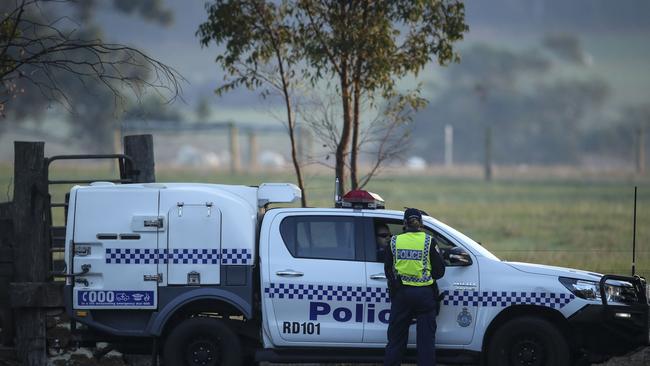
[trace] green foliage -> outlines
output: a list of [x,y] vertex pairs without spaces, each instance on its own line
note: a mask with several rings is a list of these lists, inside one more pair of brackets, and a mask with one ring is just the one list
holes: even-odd
[[380,1],[376,2],[358,1],[341,2],[329,1],[298,0],[292,13],[297,23],[297,44],[310,68],[302,70],[314,84],[327,77],[357,79],[361,90],[371,97],[377,89],[385,96],[393,95],[396,80],[410,74],[416,75],[435,57],[439,64],[444,65],[460,59],[453,48],[453,43],[462,39],[468,27],[464,22],[464,4],[459,1]]
[[[273,64],[276,60],[276,48],[280,52],[284,60],[289,66],[294,64],[297,60],[297,56],[291,46],[293,42],[293,31],[289,22],[289,4],[286,0],[278,4],[271,2],[252,0],[218,0],[211,4],[207,4],[208,21],[200,25],[197,33],[203,46],[207,46],[213,41],[218,44],[224,44],[226,51],[216,57],[216,61],[233,78],[216,89],[216,93],[220,95],[241,86],[251,89],[260,88],[266,81],[274,83],[271,79],[276,72],[279,65]],[[266,71],[261,69],[270,65],[272,69]]]
[[[171,102],[181,92],[179,80],[183,79],[174,69],[129,46],[105,42],[104,35],[92,18],[97,2],[64,0],[57,1],[29,0],[0,2],[0,14],[4,14],[0,23],[0,113],[6,112],[8,118],[16,123],[30,118],[42,123],[42,114],[55,103],[65,108],[72,126],[72,134],[88,142],[88,149],[92,151],[96,149],[105,151],[112,147],[115,118],[131,98],[141,98],[145,89],[154,89],[158,95],[168,95],[167,101]],[[166,24],[172,21],[172,13],[162,6],[161,0],[142,0],[130,1],[114,0],[112,5],[122,13],[138,12],[144,19]]]
[[204,47],[213,42],[225,46],[225,51],[216,57],[216,62],[223,67],[232,78],[215,91],[220,94],[241,86],[256,90],[264,83],[260,68],[274,62],[274,48],[281,48],[285,60],[314,85],[324,79],[338,78],[345,74],[349,84],[356,78],[361,89],[369,96],[380,89],[384,96],[393,96],[396,80],[410,74],[417,75],[434,56],[440,65],[460,60],[452,45],[462,38],[468,27],[465,23],[464,4],[459,0],[444,1],[424,0],[380,1],[376,2],[358,1],[340,2],[336,1],[286,0],[279,2],[255,0],[217,0],[205,6],[209,19],[198,27],[197,35]]
[[286,93],[287,80],[299,75],[314,87],[325,81],[329,86],[335,85],[342,104],[341,132],[336,143],[336,173],[345,188],[345,166],[350,165],[352,186],[358,187],[357,160],[360,143],[361,105],[365,99],[373,106],[376,98],[380,97],[389,101],[396,97],[409,103],[398,103],[393,105],[418,109],[423,103],[418,94],[399,95],[395,81],[408,75],[416,75],[434,58],[441,65],[460,60],[452,45],[462,38],[468,27],[465,23],[465,7],[461,0],[403,0],[370,2],[365,0],[337,1],[293,0],[274,1],[254,0],[216,0],[207,6],[208,20],[201,24],[197,33],[203,47],[213,42],[225,46],[225,51],[216,57],[216,62],[227,71],[226,82],[216,89],[217,95],[241,86],[256,90],[267,83]]

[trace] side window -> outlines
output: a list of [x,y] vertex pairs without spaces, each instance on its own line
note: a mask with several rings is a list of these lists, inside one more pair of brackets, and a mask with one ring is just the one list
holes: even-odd
[[441,251],[443,251],[456,247],[456,245],[455,245],[445,237],[439,233],[430,229],[431,228],[425,227],[424,226],[424,231],[428,234],[432,236],[436,244]]
[[355,217],[327,216],[292,216],[284,219],[280,225],[280,233],[287,248],[294,258],[304,258],[346,260],[354,260],[360,257],[355,243],[359,242]]
[[[366,242],[367,247],[366,256],[369,261],[383,263],[386,251],[390,250],[390,236],[401,234],[404,230],[402,221],[398,220],[376,218],[372,220],[372,229],[365,235],[373,238]],[[425,226],[424,230],[427,234],[431,235],[441,254],[456,246],[451,241],[441,234]],[[445,264],[450,265],[449,261],[445,259]]]

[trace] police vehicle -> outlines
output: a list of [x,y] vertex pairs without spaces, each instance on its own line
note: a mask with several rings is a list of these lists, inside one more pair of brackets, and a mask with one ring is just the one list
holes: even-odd
[[[165,365],[248,365],[260,361],[283,362],[382,362],[390,313],[390,303],[383,266],[384,248],[376,241],[376,227],[387,225],[393,234],[401,234],[403,211],[386,210],[379,196],[363,191],[351,191],[333,208],[270,208],[270,205],[297,202],[302,192],[293,184],[265,183],[258,187],[204,184],[126,184],[96,183],[71,189],[66,234],[66,258],[68,273],[65,291],[68,312],[73,319],[101,333],[117,336],[133,345],[155,339]],[[599,361],[645,346],[649,343],[648,296],[644,278],[599,274],[573,269],[502,261],[472,239],[432,217],[423,216],[424,227],[445,259],[446,275],[437,282],[442,294],[435,345],[439,362],[496,365],[573,365]],[[415,324],[409,331],[409,357],[414,356]]]

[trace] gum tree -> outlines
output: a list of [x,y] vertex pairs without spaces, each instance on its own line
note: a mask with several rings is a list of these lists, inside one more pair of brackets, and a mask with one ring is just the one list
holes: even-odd
[[298,0],[295,5],[295,15],[299,37],[297,45],[302,52],[308,66],[308,73],[313,83],[325,78],[336,83],[341,100],[342,110],[342,128],[336,151],[335,173],[344,183],[346,164],[349,155],[351,189],[359,187],[358,157],[360,144],[361,106],[364,98],[373,103],[378,97],[388,101],[393,98],[412,98],[412,102],[403,105],[420,106],[418,91],[401,96],[395,86],[398,80],[409,75],[418,76],[425,66],[434,59],[442,66],[458,59],[452,44],[461,39],[468,27],[465,23],[464,4],[458,0],[330,1]]
[[[364,100],[372,104],[396,98],[413,98],[411,103],[402,103],[406,106],[421,106],[419,92],[400,95],[395,83],[407,76],[418,76],[427,64],[434,60],[442,66],[459,59],[453,46],[468,29],[465,20],[464,3],[459,0],[402,0],[386,1],[352,0],[347,1],[301,0],[265,1],[261,0],[218,0],[207,7],[209,19],[199,30],[204,45],[212,40],[225,45],[225,51],[216,59],[230,75],[236,75],[234,80],[223,87],[230,88],[239,86],[256,87],[265,81],[259,77],[260,67],[272,61],[273,49],[279,45],[280,53],[287,58],[282,72],[277,62],[271,70],[281,77],[283,72],[294,79],[297,74],[314,86],[326,85],[335,89],[341,102],[340,130],[335,150],[335,172],[345,187],[346,169],[350,169],[351,189],[359,186],[358,158],[361,141],[360,130]],[[264,26],[264,14],[251,12],[257,8],[276,9],[273,23],[284,37],[273,37],[274,32]]]
[[227,81],[216,89],[216,93],[220,95],[235,88],[243,86],[251,90],[261,88],[263,97],[273,93],[279,93],[282,97],[286,110],[287,126],[290,139],[292,160],[298,184],[303,193],[301,201],[303,207],[307,205],[306,193],[296,146],[296,126],[292,95],[296,86],[295,69],[300,57],[296,52],[293,28],[288,1],[280,3],[252,0],[236,0],[231,1],[219,0],[206,6],[208,21],[200,25],[197,33],[203,46],[207,46],[213,41],[219,44],[225,44],[226,51],[216,57],[216,61],[227,73]]

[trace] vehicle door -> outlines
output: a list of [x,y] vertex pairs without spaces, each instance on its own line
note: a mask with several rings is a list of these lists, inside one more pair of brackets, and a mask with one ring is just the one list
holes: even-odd
[[[444,295],[437,318],[436,345],[464,345],[470,343],[473,336],[478,306],[477,302],[479,279],[477,261],[472,257],[472,264],[453,262],[444,254],[446,268],[445,275],[437,281],[440,293]],[[387,292],[387,284],[385,276],[383,263],[385,250],[390,250],[390,247],[384,249],[380,247],[381,238],[376,238],[376,233],[384,231],[379,229],[387,226],[393,235],[400,234],[404,225],[402,219],[392,216],[366,213],[364,219],[364,229],[366,241],[366,258],[367,288],[374,292]],[[385,344],[387,340],[387,329],[390,306],[389,299],[378,299],[375,301],[366,303],[367,312],[366,322],[364,326],[364,343],[375,344]],[[440,253],[447,253],[462,250],[471,256],[470,252],[462,249],[462,245],[451,236],[430,224],[425,222],[425,231],[432,236]],[[409,345],[414,346],[416,332],[415,323],[409,329]]]
[[157,307],[158,252],[158,233],[164,229],[164,220],[158,216],[159,190],[154,188],[116,186],[108,187],[81,189],[76,191],[75,223],[73,237],[74,244],[72,256],[73,269],[74,273],[87,272],[75,278],[73,295],[74,309],[153,309]]
[[362,342],[363,332],[363,297],[365,293],[365,266],[363,260],[363,247],[361,215],[352,211],[333,212],[329,211],[302,211],[281,213],[274,218],[267,236],[261,233],[261,240],[268,240],[268,244],[260,254],[268,259],[268,268],[262,268],[263,273],[264,313],[267,317],[269,331],[275,345],[343,346]]
[[[202,204],[178,203],[167,211],[168,224],[168,234],[166,238],[161,238],[159,245],[161,251],[167,253],[166,260],[160,266],[165,267],[160,271],[166,274],[165,285],[215,285],[220,283],[220,265],[219,254],[221,250],[221,210],[210,202]],[[172,197],[165,197],[165,192],[161,192],[161,202],[167,203]]]

